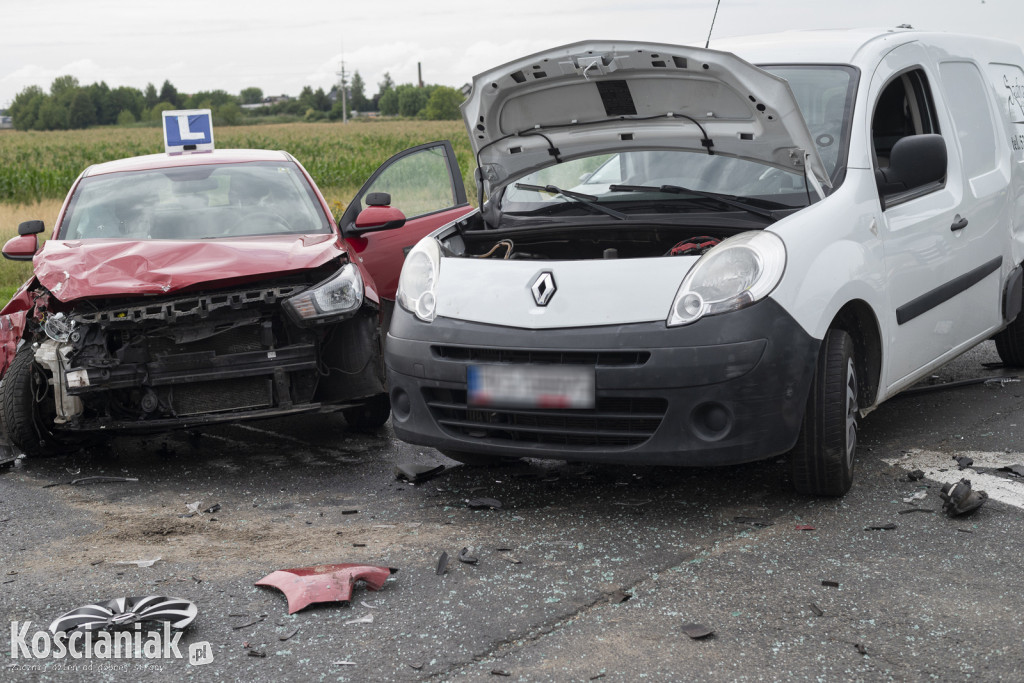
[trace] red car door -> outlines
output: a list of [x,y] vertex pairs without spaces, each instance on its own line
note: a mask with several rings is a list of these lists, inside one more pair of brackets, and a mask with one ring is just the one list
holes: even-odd
[[[393,156],[370,177],[350,204],[341,218],[340,227],[353,255],[361,262],[373,279],[379,295],[391,304],[395,299],[398,281],[405,255],[420,239],[436,229],[463,216],[471,211],[453,148],[449,141],[438,141],[410,148]],[[376,209],[382,197],[377,193],[387,193],[390,197],[390,206],[401,211],[407,219],[402,227],[377,231],[362,229],[356,226],[358,215],[372,203]]]

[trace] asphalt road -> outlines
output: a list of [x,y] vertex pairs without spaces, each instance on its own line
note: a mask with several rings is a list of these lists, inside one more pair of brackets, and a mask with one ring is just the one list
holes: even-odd
[[[349,433],[341,415],[218,427],[199,436],[183,433],[148,439],[117,438],[107,447],[60,459],[24,460],[0,474],[0,623],[32,621],[30,634],[79,605],[124,596],[155,594],[188,598],[200,611],[179,646],[209,642],[214,661],[195,667],[185,659],[81,660],[4,659],[0,676],[4,680],[79,680],[416,681],[525,681],[1024,680],[1024,480],[998,476],[997,468],[1023,462],[1024,384],[995,382],[926,391],[891,400],[863,421],[855,488],[841,500],[807,499],[789,491],[785,459],[735,467],[697,470],[590,466],[536,460],[492,471],[457,466],[434,451],[397,442],[387,428],[374,435]],[[357,586],[351,602],[313,606],[289,616],[282,592],[252,584],[274,570],[348,562],[399,568],[378,593]],[[942,515],[939,486],[964,476],[994,496],[971,517]],[[935,383],[1014,374],[982,365],[998,360],[990,343],[939,372]],[[395,479],[394,465],[408,462],[452,466],[435,479],[415,486]],[[138,480],[71,485],[73,479],[103,475]],[[470,509],[465,501],[482,497],[500,500],[500,509]],[[691,640],[685,624],[702,624],[714,634]],[[960,472],[953,457],[967,454],[976,466]],[[189,502],[221,509],[189,516]],[[479,562],[464,564],[455,557],[464,546]],[[907,471],[920,468],[928,474],[923,481],[908,481]],[[436,573],[442,551],[451,557],[445,574]],[[160,558],[148,568],[130,562]]]

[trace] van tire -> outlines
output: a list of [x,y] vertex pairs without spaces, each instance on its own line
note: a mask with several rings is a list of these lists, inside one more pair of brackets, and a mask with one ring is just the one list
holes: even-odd
[[368,432],[375,431],[384,425],[390,417],[390,402],[387,394],[380,394],[367,400],[361,405],[351,408],[346,408],[341,411],[349,427],[354,430]]
[[1024,367],[1024,313],[1021,313],[1003,330],[993,337],[999,357],[1007,367]]
[[853,463],[856,446],[858,385],[854,343],[850,335],[843,329],[830,329],[823,340],[808,398],[804,420],[797,442],[790,454],[792,484],[798,493],[819,496],[841,497],[850,489],[853,479]]
[[59,440],[53,435],[52,428],[56,410],[52,389],[48,384],[45,372],[35,361],[33,349],[26,343],[17,353],[0,383],[0,423],[11,444],[30,457],[54,456],[71,452],[74,447]]

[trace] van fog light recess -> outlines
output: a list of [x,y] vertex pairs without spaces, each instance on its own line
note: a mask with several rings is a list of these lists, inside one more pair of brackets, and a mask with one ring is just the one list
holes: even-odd
[[390,398],[393,418],[404,422],[411,414],[411,402],[408,394],[404,389],[396,388],[392,390]]
[[728,435],[732,428],[734,420],[732,413],[726,406],[716,402],[709,402],[698,405],[691,414],[691,426],[698,437],[706,441],[718,441]]

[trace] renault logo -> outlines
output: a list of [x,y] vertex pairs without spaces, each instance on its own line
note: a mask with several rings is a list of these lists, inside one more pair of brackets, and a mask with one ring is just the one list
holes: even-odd
[[553,296],[556,290],[555,282],[551,271],[544,271],[535,280],[531,288],[532,293],[535,301],[538,306],[546,306]]

